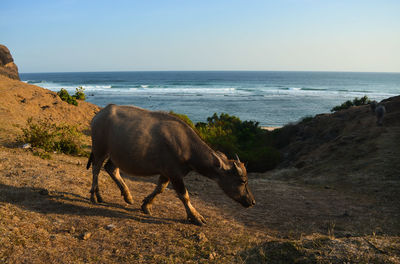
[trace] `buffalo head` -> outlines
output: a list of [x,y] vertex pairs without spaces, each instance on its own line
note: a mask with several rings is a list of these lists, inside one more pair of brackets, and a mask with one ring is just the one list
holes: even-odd
[[228,160],[224,154],[220,152],[215,152],[214,157],[216,158],[215,163],[218,168],[218,174],[217,181],[221,189],[231,198],[239,203],[245,207],[250,207],[255,205],[255,199],[248,186],[248,182],[247,173],[246,169],[243,163],[236,156],[236,160]]

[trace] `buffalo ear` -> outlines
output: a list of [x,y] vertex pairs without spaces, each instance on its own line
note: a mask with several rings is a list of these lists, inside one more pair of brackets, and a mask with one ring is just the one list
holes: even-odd
[[240,176],[243,176],[243,171],[241,167],[235,162],[234,163],[235,167],[237,171]]
[[226,163],[228,163],[228,159],[226,155],[223,153],[219,151],[216,151],[216,154]]

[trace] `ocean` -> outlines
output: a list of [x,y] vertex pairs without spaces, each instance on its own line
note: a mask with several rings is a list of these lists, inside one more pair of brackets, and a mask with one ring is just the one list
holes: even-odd
[[251,120],[259,122],[263,126],[280,126],[297,121],[304,117],[324,113],[329,113],[331,108],[347,100],[366,95],[372,100],[379,101],[386,98],[400,94],[400,73],[366,73],[344,72],[300,72],[266,71],[255,72],[251,71],[173,71],[151,72],[98,72],[54,73],[20,73],[21,80],[54,91],[59,91],[62,87],[74,94],[76,87],[82,86],[85,90],[87,101],[103,107],[110,103],[125,105],[133,105],[152,110],[172,111],[185,114],[194,122],[203,122],[215,113],[226,113],[237,116],[242,120]]

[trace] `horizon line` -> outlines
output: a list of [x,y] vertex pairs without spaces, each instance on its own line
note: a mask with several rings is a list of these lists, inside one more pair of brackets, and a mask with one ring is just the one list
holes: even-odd
[[102,73],[125,72],[319,72],[324,73],[322,72],[329,73],[379,73],[396,74],[400,74],[400,71],[362,71],[345,71],[325,70],[106,70],[102,71],[53,71],[25,72],[21,72],[18,74],[25,74],[48,73]]

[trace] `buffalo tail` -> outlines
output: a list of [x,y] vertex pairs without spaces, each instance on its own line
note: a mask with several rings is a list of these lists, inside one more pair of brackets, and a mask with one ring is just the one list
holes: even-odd
[[92,151],[88,160],[88,162],[86,168],[89,169],[93,160],[93,154]]

